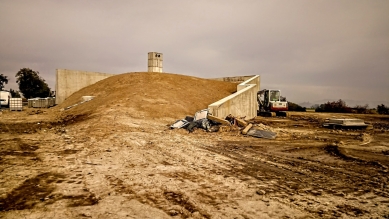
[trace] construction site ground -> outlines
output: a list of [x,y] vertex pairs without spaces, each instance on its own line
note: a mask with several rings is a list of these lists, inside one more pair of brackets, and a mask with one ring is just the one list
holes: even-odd
[[[375,115],[318,113],[310,112],[292,112],[289,118],[276,117],[270,118],[258,117],[250,121],[254,124],[254,128],[269,130],[278,134],[275,140],[257,138],[241,135],[239,127],[210,132],[198,128],[191,133],[184,129],[171,130],[169,126],[191,110],[193,114],[204,106],[183,107],[177,112],[169,111],[163,104],[169,98],[153,97],[149,95],[142,107],[161,103],[159,107],[165,113],[144,114],[147,108],[141,109],[118,101],[135,92],[124,93],[115,103],[100,104],[90,110],[94,100],[65,111],[60,110],[75,103],[78,96],[72,96],[63,104],[50,109],[35,109],[27,108],[20,112],[3,111],[0,118],[0,218],[243,218],[380,218],[389,218],[389,116]],[[343,118],[362,118],[374,127],[368,130],[334,130],[321,127],[325,119],[330,117]],[[96,104],[100,95],[89,89],[77,95],[96,94]],[[221,96],[235,91],[218,91]],[[135,106],[138,100],[132,99]],[[199,94],[197,98],[205,98]]]

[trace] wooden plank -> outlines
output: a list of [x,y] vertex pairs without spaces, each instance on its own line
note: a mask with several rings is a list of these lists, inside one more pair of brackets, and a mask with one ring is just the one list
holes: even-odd
[[208,119],[218,123],[221,123],[223,125],[231,126],[230,122],[226,120],[210,115],[208,115],[207,118]]
[[251,123],[247,125],[242,132],[242,134],[246,135],[250,129],[251,129],[253,125]]
[[235,118],[235,119],[239,126],[244,127],[246,127],[248,124],[248,122],[247,122],[242,119]]

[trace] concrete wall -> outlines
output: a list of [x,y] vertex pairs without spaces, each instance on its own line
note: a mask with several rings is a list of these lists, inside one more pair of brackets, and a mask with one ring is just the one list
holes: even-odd
[[85,87],[107,78],[114,75],[113,74],[93,72],[81,71],[70,70],[64,69],[56,69],[56,104],[60,104],[68,97],[75,92]]
[[260,89],[260,77],[261,76],[257,75],[253,77],[238,85],[237,86],[237,92],[218,101],[208,106],[211,114],[220,118],[224,118],[230,114],[234,116],[242,117],[246,116],[246,119],[254,118],[257,114],[258,107],[257,98],[257,93]]
[[256,75],[252,75],[248,76],[240,76],[228,77],[216,78],[212,78],[212,80],[223,81],[231,82],[235,82],[240,83],[250,79],[251,78],[255,76]]
[[[248,78],[244,81],[238,85],[237,86],[237,91],[239,91],[247,87],[248,87],[253,84],[258,85],[255,88],[257,92],[260,90],[260,76],[258,75],[254,76],[250,76],[252,77]],[[257,99],[257,95],[256,93],[256,97]]]

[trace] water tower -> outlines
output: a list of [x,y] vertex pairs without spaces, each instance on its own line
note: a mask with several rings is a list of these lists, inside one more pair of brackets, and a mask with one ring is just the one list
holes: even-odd
[[148,55],[148,72],[164,72],[162,71],[163,67],[163,55],[162,53],[154,52],[149,52]]

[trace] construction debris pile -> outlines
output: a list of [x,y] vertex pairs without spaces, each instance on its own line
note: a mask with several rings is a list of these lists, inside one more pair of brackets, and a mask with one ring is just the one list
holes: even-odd
[[275,139],[277,133],[270,131],[270,128],[262,124],[256,125],[254,128],[254,125],[244,120],[244,118],[238,118],[231,115],[228,116],[224,119],[219,118],[214,116],[209,113],[208,109],[204,109],[195,113],[194,117],[188,116],[184,119],[178,120],[170,126],[171,129],[175,129],[182,128],[188,130],[189,133],[193,132],[196,128],[200,128],[205,130],[208,132],[218,132],[220,129],[229,131],[236,130],[240,130],[243,135],[246,135],[259,138]]
[[194,117],[188,116],[186,116],[186,118],[181,120],[177,120],[175,123],[170,126],[170,128],[174,129],[175,128],[184,128],[188,130],[189,132],[193,132],[196,128],[201,128],[209,132],[214,132],[219,130],[219,123],[208,118],[209,114],[208,108],[195,113]]

